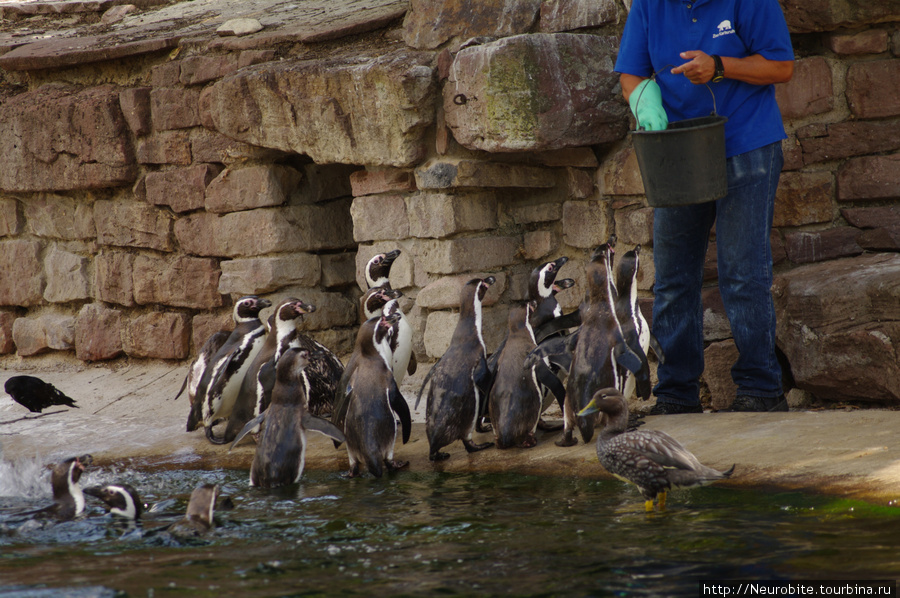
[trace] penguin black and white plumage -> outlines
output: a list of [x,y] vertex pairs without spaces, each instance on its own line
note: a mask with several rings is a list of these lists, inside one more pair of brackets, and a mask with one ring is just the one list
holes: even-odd
[[[343,430],[345,417],[347,412],[349,395],[347,391],[347,387],[358,363],[361,350],[359,346],[359,336],[358,334],[356,344],[348,360],[338,385],[335,397],[331,420],[339,429]],[[361,312],[365,317],[361,324],[372,318],[378,318],[385,313],[385,308],[389,302],[395,301],[387,311],[392,311],[397,299],[403,294],[399,291],[392,289],[388,286],[382,287],[373,287],[367,290],[360,301]],[[391,351],[396,350],[396,333],[391,338]],[[335,442],[335,448],[339,447],[340,443]],[[393,369],[393,360],[389,365]]]
[[389,277],[391,266],[402,252],[398,249],[389,252],[376,254],[367,263],[364,270],[367,288],[390,286]]
[[382,477],[384,469],[391,471],[407,466],[408,462],[395,462],[393,456],[397,433],[397,422],[399,418],[403,444],[408,441],[411,428],[411,417],[408,406],[397,385],[391,370],[393,343],[400,317],[395,311],[366,321],[359,330],[354,351],[356,366],[346,386],[347,400],[347,409],[343,424],[350,466],[348,477],[360,476],[360,464],[365,463],[369,472],[377,478]]
[[[232,442],[246,423],[264,411],[268,405],[274,380],[274,367],[281,356],[290,346],[301,346],[300,334],[297,328],[297,321],[302,319],[304,315],[315,312],[316,307],[292,296],[279,302],[269,319],[270,323],[269,330],[262,348],[257,355],[246,374],[224,435],[226,442]],[[321,403],[317,393],[333,393],[331,385],[327,382],[323,389],[307,393]],[[321,380],[312,380],[318,388],[322,386]],[[306,346],[312,346],[314,341],[306,339]],[[324,402],[329,405],[332,399],[328,397]],[[327,360],[327,356],[323,354],[318,359]],[[330,372],[330,367],[324,367],[323,371]],[[266,378],[267,373],[271,374],[271,380]]]
[[516,446],[529,449],[537,443],[535,433],[541,413],[542,401],[541,388],[533,366],[525,366],[526,357],[536,346],[530,320],[533,310],[533,303],[529,302],[524,305],[513,306],[509,311],[507,340],[498,359],[498,366],[488,400],[492,428],[497,446],[502,449]]
[[175,536],[181,538],[190,538],[202,536],[207,533],[215,527],[214,517],[216,501],[219,495],[220,489],[217,484],[207,483],[196,488],[192,491],[184,518],[168,527],[166,531]]
[[316,431],[341,442],[345,441],[344,434],[330,422],[313,415],[307,410],[307,386],[301,371],[309,365],[309,350],[291,347],[278,360],[276,366],[276,378],[268,408],[256,418],[247,423],[234,442],[233,447],[257,425],[264,424],[250,469],[250,485],[267,488],[289,485],[299,481],[304,469],[307,441],[306,434],[308,430]]
[[616,388],[605,388],[597,391],[583,411],[578,415],[600,412],[606,414],[606,425],[600,433],[597,444],[598,459],[603,467],[617,478],[636,485],[644,497],[646,510],[652,512],[654,500],[658,498],[660,510],[665,509],[667,491],[673,487],[690,487],[708,484],[731,476],[734,470],[734,464],[728,471],[719,471],[703,464],[682,444],[664,432],[654,430],[626,431],[629,419],[628,407],[623,395]]
[[66,395],[51,384],[33,376],[23,375],[17,375],[6,380],[4,388],[14,401],[22,405],[32,412],[41,413],[43,409],[53,406],[65,406],[77,408],[74,400]]
[[631,397],[637,387],[639,396],[645,400],[649,399],[651,391],[649,362],[647,361],[648,351],[652,345],[658,358],[664,354],[650,332],[649,326],[639,308],[637,292],[637,277],[639,270],[639,257],[641,245],[637,245],[634,249],[624,253],[620,258],[616,270],[616,286],[617,296],[615,306],[616,314],[625,340],[630,349],[641,359],[641,369],[636,375],[624,369],[625,379],[624,383],[615,385],[622,388],[622,393],[626,398]]
[[189,404],[194,404],[198,388],[203,376],[216,354],[230,337],[229,331],[221,330],[212,334],[205,342],[198,353],[197,357],[192,363],[180,389],[173,400],[178,399],[186,389],[188,392]]
[[42,516],[49,516],[61,521],[71,520],[80,515],[84,512],[85,504],[84,494],[79,483],[82,474],[88,466],[92,465],[93,459],[91,455],[87,454],[81,456],[68,458],[54,466],[51,472],[51,482],[54,504],[48,508],[37,513]]
[[219,419],[226,418],[230,415],[246,373],[265,340],[266,328],[259,318],[260,311],[272,305],[270,301],[254,296],[245,296],[238,300],[234,306],[233,315],[236,326],[226,341],[216,353],[211,363],[207,368],[199,385],[187,424],[187,431],[192,431],[202,424],[205,428],[207,439],[216,444],[225,444],[224,439],[216,438],[212,431],[212,427]]
[[[627,347],[615,314],[615,292],[611,275],[611,261],[614,239],[594,250],[586,269],[587,290],[585,298],[579,308],[581,324],[577,331],[566,338],[564,350],[571,354],[571,363],[568,374],[564,412],[565,427],[563,437],[555,443],[559,446],[572,446],[578,442],[574,437],[574,428],[578,428],[585,443],[591,441],[598,418],[597,413],[580,417],[576,415],[588,404],[597,389],[615,386],[618,370],[623,367],[633,372],[639,371],[641,364],[639,357]],[[541,358],[540,349],[533,356]]]
[[426,430],[430,446],[429,459],[436,461],[448,458],[449,454],[440,452],[441,448],[457,440],[462,440],[467,452],[475,452],[493,446],[492,442],[476,444],[472,438],[482,401],[486,401],[489,388],[489,376],[482,330],[482,302],[488,289],[496,281],[493,276],[482,279],[478,278],[470,280],[461,290],[459,319],[448,349],[427,375],[416,402],[416,408],[422,399],[426,398]]
[[102,501],[110,514],[131,520],[138,520],[143,512],[143,506],[136,490],[128,484],[120,483],[116,483],[103,486],[90,487],[83,490],[84,494],[96,497]]
[[[413,349],[413,340],[412,327],[405,315],[397,303],[397,310],[400,316],[396,338],[394,342],[395,348],[392,360],[392,371],[399,387],[407,374],[413,375],[417,369],[417,362]],[[390,252],[378,254],[370,259],[365,268],[365,278],[369,289],[379,287],[391,290],[389,276],[391,267],[401,253],[398,248]],[[369,310],[363,311],[366,320],[377,315]]]

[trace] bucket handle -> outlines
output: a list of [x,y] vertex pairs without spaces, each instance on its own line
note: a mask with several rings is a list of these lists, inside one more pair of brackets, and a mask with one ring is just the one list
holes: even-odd
[[[715,95],[708,83],[704,83],[710,93],[712,98],[713,108],[711,115],[716,117],[717,113],[717,105]],[[651,80],[656,79],[658,74],[662,73],[664,69],[671,68],[675,68],[675,65],[668,64],[655,71],[650,77]],[[640,103],[643,94],[646,88],[646,85],[639,93],[636,104]],[[637,119],[637,115],[635,115],[636,123],[636,130],[644,130]]]

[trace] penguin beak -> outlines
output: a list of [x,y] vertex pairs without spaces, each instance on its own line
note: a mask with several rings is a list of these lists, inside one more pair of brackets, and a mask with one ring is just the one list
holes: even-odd
[[93,461],[93,457],[89,454],[85,454],[76,458],[76,466],[83,472],[86,468],[86,467],[91,465]]
[[401,252],[398,248],[392,251],[384,254],[384,262],[387,264],[391,264],[400,256]]
[[302,301],[298,301],[293,304],[295,309],[302,319],[303,315],[315,312],[316,308],[315,305],[307,304]]
[[573,279],[564,279],[556,281],[553,286],[553,290],[557,292],[561,292],[562,290],[570,288],[574,286],[575,282]]
[[98,486],[83,488],[83,493],[100,499],[105,501],[105,488]]
[[576,414],[579,417],[581,417],[595,413],[599,411],[599,409],[596,403],[596,399],[592,398],[588,405]]
[[484,283],[488,285],[488,286],[492,285],[496,282],[496,278],[493,276],[488,276],[487,278],[483,279]]
[[555,267],[557,271],[560,269],[568,262],[569,258],[565,256],[563,256],[554,261]]
[[262,298],[258,298],[257,300],[257,304],[261,310],[262,309],[272,306],[272,302],[269,300]]

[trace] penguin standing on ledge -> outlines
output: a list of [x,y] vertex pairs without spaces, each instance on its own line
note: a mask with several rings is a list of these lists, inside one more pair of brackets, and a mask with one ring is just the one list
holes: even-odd
[[[394,350],[391,367],[395,379],[399,387],[407,374],[413,375],[417,369],[417,361],[412,346],[412,327],[397,303],[396,310],[400,316],[397,333],[394,342]],[[390,268],[402,252],[398,248],[390,252],[378,254],[370,259],[365,268],[365,277],[369,289],[380,287],[389,291],[392,289],[389,280]],[[364,309],[365,319],[373,318],[376,314]]]
[[173,400],[178,399],[185,390],[188,390],[188,401],[192,406],[195,400],[199,385],[206,371],[216,354],[230,337],[229,331],[221,330],[214,333],[209,337],[201,348],[196,358],[192,363],[180,389]]
[[426,400],[426,430],[430,448],[429,460],[438,461],[450,458],[448,453],[440,452],[440,448],[461,439],[468,453],[478,451],[494,446],[492,442],[476,444],[472,439],[482,402],[487,400],[490,376],[487,365],[485,347],[482,334],[482,302],[488,289],[496,281],[492,275],[484,279],[471,279],[461,290],[459,319],[448,349],[427,375],[416,402],[416,408],[424,396]]
[[216,354],[198,386],[197,394],[188,419],[187,432],[193,431],[202,423],[206,431],[207,438],[214,444],[224,444],[225,440],[214,436],[212,428],[217,421],[230,415],[244,378],[254,358],[263,345],[266,333],[266,328],[259,318],[260,311],[272,305],[270,301],[254,296],[246,296],[237,301],[232,312],[237,326]]
[[276,366],[276,378],[268,409],[248,422],[232,444],[232,448],[248,433],[257,426],[264,423],[250,471],[250,485],[265,488],[271,488],[293,484],[299,481],[305,465],[306,437],[307,430],[314,430],[341,442],[345,441],[344,434],[330,422],[310,414],[307,408],[307,388],[301,371],[309,365],[309,351],[292,346],[279,359]]
[[360,473],[360,463],[365,463],[369,472],[377,478],[382,477],[384,469],[392,471],[405,467],[409,463],[394,461],[393,456],[397,433],[397,420],[401,421],[402,443],[408,442],[411,428],[411,418],[408,406],[397,385],[391,372],[392,342],[396,334],[399,315],[395,312],[368,320],[362,325],[358,333],[355,347],[356,365],[346,387],[348,407],[343,427],[350,464],[349,477],[357,477]]
[[528,367],[524,365],[527,356],[536,346],[533,330],[530,323],[534,304],[530,302],[524,305],[514,306],[509,311],[507,341],[498,360],[497,374],[489,395],[489,410],[493,431],[498,448],[504,449],[514,446],[529,448],[537,443],[535,432],[540,417],[542,400],[540,384],[534,370],[536,366]]

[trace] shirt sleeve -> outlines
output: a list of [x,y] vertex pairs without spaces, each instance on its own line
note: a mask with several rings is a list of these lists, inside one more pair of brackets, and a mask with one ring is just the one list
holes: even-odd
[[654,71],[650,57],[647,33],[648,26],[644,4],[644,0],[634,0],[625,25],[614,70],[618,72],[643,77],[649,77]]
[[740,0],[738,16],[736,27],[737,33],[747,46],[749,55],[758,54],[769,60],[784,61],[795,60],[789,32],[783,12],[777,0]]

